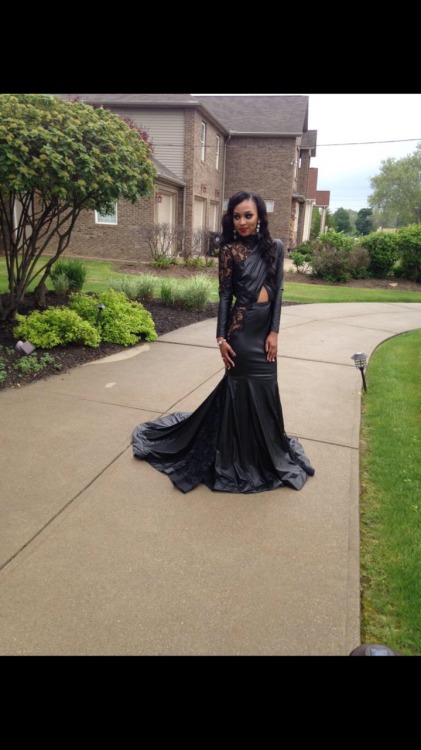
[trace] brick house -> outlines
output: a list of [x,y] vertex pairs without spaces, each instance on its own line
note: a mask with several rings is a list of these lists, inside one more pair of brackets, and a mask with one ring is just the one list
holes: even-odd
[[184,227],[186,242],[191,242],[195,232],[220,231],[222,214],[229,196],[240,189],[250,189],[262,195],[267,205],[272,236],[283,240],[286,250],[292,249],[308,239],[314,200],[308,195],[311,157],[316,155],[317,131],[308,131],[308,95],[226,96],[194,96],[190,94],[57,94],[64,99],[78,98],[86,103],[105,107],[122,117],[129,117],[147,132],[154,149],[153,159],[158,171],[153,199],[141,199],[134,205],[121,200],[112,216],[102,217],[91,211],[81,212],[65,255],[110,259],[147,261],[151,258],[146,234],[149,226],[156,224]]

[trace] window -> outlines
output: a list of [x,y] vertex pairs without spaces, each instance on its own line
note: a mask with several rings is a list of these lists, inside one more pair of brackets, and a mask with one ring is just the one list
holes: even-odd
[[107,214],[101,214],[95,211],[95,224],[106,224],[117,225],[117,205],[115,203],[114,212]]
[[200,143],[201,145],[201,159],[204,163],[205,159],[206,136],[206,126],[205,122],[202,122],[201,125]]
[[216,147],[215,166],[216,170],[219,170],[220,147],[220,138],[217,134],[216,139]]

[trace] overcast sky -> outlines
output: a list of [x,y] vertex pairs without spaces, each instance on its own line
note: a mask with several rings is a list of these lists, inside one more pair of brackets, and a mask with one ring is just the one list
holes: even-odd
[[[311,167],[318,167],[318,190],[330,190],[330,211],[334,211],[341,207],[357,211],[368,206],[367,198],[372,192],[369,179],[379,174],[383,161],[389,158],[400,159],[413,153],[421,139],[421,94],[309,94],[309,130],[317,130],[317,156],[311,160]],[[327,145],[344,143],[357,145]]]
[[[309,130],[317,130],[317,156],[311,159],[311,166],[318,168],[318,189],[330,191],[330,211],[334,212],[341,207],[358,211],[369,206],[367,200],[371,192],[370,179],[380,173],[383,160],[390,158],[400,159],[413,153],[421,139],[421,94],[331,94],[302,94],[309,97]],[[333,145],[329,144],[356,144],[352,145]]]

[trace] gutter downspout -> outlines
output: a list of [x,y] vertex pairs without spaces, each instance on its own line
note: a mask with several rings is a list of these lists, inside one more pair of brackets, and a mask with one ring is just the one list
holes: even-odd
[[183,257],[185,257],[184,253],[185,251],[185,233],[186,211],[186,185],[184,185],[183,188],[183,203],[182,220],[183,232],[182,239],[182,243]]
[[225,143],[224,155],[223,174],[222,195],[222,201],[221,210],[220,223],[221,225],[223,209],[223,204],[225,197],[225,193],[226,171],[226,165],[227,151],[227,147],[228,143],[231,138],[231,135],[228,135],[228,137]]

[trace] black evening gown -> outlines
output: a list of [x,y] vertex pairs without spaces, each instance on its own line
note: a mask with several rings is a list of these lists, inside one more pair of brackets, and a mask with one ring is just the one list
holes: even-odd
[[[268,363],[263,345],[270,330],[278,330],[279,320],[274,312],[274,299],[278,300],[280,317],[280,301],[283,273],[283,256],[281,244],[276,284],[265,283],[266,267],[257,249],[242,241],[238,255],[232,253],[234,246],[227,247],[220,258],[220,308],[218,318],[217,335],[225,335],[236,353],[235,367],[227,370],[217,386],[193,413],[175,412],[152,421],[140,424],[134,429],[132,439],[134,456],[145,461],[167,475],[178,489],[186,493],[202,483],[214,491],[233,493],[258,493],[286,486],[300,491],[306,481],[314,472],[299,441],[285,433],[282,410],[277,379],[277,361]],[[260,303],[256,301],[256,293],[264,282],[269,294],[269,302]],[[247,279],[257,283],[256,289],[251,289]],[[235,304],[230,305],[235,290]]]

